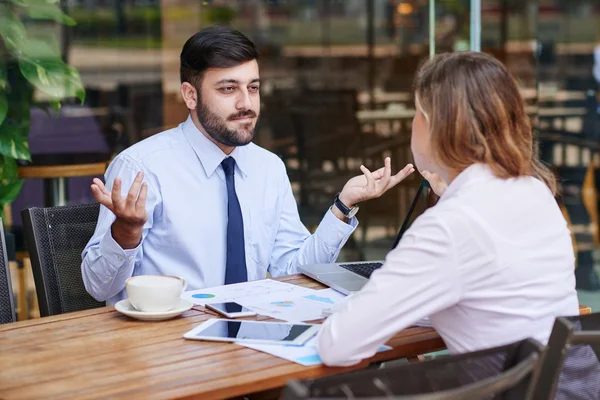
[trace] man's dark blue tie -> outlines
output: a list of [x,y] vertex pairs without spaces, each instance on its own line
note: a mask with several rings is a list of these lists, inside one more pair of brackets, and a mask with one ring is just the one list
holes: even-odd
[[248,281],[245,254],[245,250],[243,220],[240,205],[236,194],[234,178],[235,162],[235,158],[228,157],[223,160],[221,164],[225,173],[228,197],[228,212],[227,235],[227,251],[225,280],[224,284],[232,284]]

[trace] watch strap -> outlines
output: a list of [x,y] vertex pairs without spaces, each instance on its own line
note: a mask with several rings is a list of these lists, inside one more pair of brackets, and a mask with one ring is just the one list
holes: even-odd
[[334,205],[347,217],[351,211],[352,209],[346,206],[339,198],[340,193],[337,193],[334,198]]

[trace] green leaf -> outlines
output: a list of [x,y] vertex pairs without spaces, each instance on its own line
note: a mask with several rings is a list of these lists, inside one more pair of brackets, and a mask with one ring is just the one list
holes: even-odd
[[0,124],[1,126],[3,122],[6,117],[8,110],[8,101],[5,94],[4,93],[0,93]]
[[50,112],[51,107],[50,109],[45,103],[35,103],[31,105],[35,107],[36,107],[42,111],[46,114],[48,118],[51,118],[55,116]]
[[50,100],[49,103],[51,107],[55,112],[58,115],[60,112],[61,107],[61,103],[60,100]]
[[39,39],[39,38],[26,40],[22,43],[20,48],[21,52],[20,59],[28,60],[33,62],[43,60],[61,60],[61,53],[57,43],[51,36],[50,38]]
[[65,25],[72,26],[76,25],[76,21],[67,15],[55,4],[51,4],[44,2],[39,2],[35,1],[37,2],[32,2],[27,6],[26,11],[27,15],[32,18],[37,19],[53,20],[57,22]]
[[13,180],[17,179],[18,175],[18,167],[15,159],[13,158],[0,155],[0,183],[5,179]]
[[12,52],[16,54],[20,53],[20,47],[27,37],[25,28],[13,11],[6,5],[0,3],[0,36],[2,36],[5,46]]
[[16,5],[20,7],[28,7],[33,4],[37,4],[41,2],[44,3],[52,4],[56,4],[60,1],[58,0],[8,0],[11,2]]
[[11,122],[16,125],[19,131],[25,136],[28,134],[30,125],[31,97],[27,92],[31,92],[32,89],[30,84],[19,74],[19,77],[28,85],[14,85],[20,89],[16,94],[15,91],[11,92],[8,98],[9,100],[9,114],[11,118]]
[[22,75],[37,88],[55,99],[61,99],[71,97],[77,97],[83,104],[85,97],[85,90],[81,81],[79,74],[76,69],[66,64],[61,59],[42,59],[38,58],[33,60],[19,59],[19,65]]
[[18,179],[18,167],[15,159],[10,157],[0,155],[0,204],[4,204],[9,203],[15,200],[19,193],[23,184],[23,180]]
[[0,59],[0,90],[3,90],[7,88],[8,84],[7,69],[6,64],[4,60]]
[[10,123],[6,123],[0,126],[0,154],[17,159],[30,161],[31,159],[27,137],[27,132],[24,134],[20,131],[18,127]]
[[68,25],[76,25],[75,21],[64,13],[59,6],[59,0],[9,0],[14,4],[24,9],[26,14],[31,18],[38,19],[53,20],[60,23]]
[[26,0],[10,0],[8,1],[20,7],[27,7],[28,5],[28,1]]
[[22,74],[33,84],[41,90],[50,95],[57,101],[66,97],[77,97],[83,105],[85,98],[85,91],[79,75],[77,71],[63,62],[60,56],[60,51],[57,42],[51,38],[43,39],[28,39],[21,46],[22,50],[19,59],[19,64]]
[[18,196],[25,180],[19,179],[14,181],[4,180],[0,181],[0,203],[5,204],[12,203]]

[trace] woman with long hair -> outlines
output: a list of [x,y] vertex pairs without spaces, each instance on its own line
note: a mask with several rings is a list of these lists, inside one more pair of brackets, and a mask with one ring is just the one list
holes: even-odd
[[398,246],[388,254],[384,265],[374,273],[362,290],[349,298],[344,307],[326,320],[319,335],[319,352],[324,363],[330,365],[352,365],[375,354],[378,348],[399,331],[428,316],[451,353],[462,353],[503,345],[530,337],[546,344],[556,316],[578,315],[578,300],[575,286],[573,246],[567,224],[555,200],[556,182],[554,176],[538,159],[534,148],[532,128],[515,80],[499,61],[483,53],[464,52],[438,55],[423,64],[417,74],[414,87],[417,112],[412,125],[411,147],[416,167],[440,197],[438,203],[419,216],[403,237]]

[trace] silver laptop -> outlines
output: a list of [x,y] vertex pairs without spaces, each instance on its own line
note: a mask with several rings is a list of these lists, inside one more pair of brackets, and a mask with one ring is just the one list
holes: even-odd
[[[300,272],[342,293],[347,295],[360,290],[365,285],[373,271],[381,267],[384,261],[365,261],[361,262],[338,263],[324,264],[311,264],[298,267]],[[416,194],[412,201],[407,214],[391,249],[396,247],[405,232],[410,226],[415,218],[423,212],[426,208],[426,200],[429,187],[429,183],[423,179]]]

